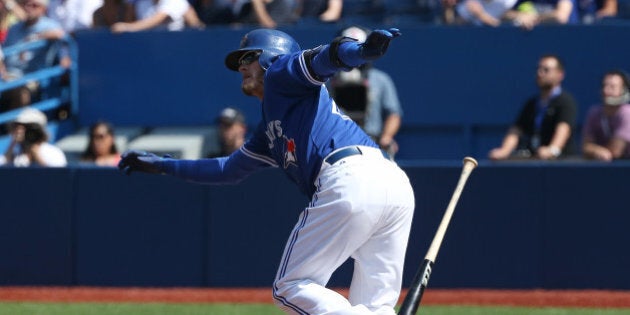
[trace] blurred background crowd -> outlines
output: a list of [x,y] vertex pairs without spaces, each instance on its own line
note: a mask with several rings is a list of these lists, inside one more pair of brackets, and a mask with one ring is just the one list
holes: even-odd
[[[217,27],[225,28],[256,27],[272,28],[293,27],[315,27],[319,25],[338,25],[338,34],[363,40],[369,30],[361,26],[388,26],[425,25],[485,27],[516,27],[529,31],[542,24],[589,24],[624,23],[630,20],[630,0],[0,0],[0,121],[6,150],[0,164],[19,166],[65,166],[67,162],[63,152],[52,144],[45,132],[47,120],[67,119],[70,109],[72,84],[77,79],[71,75],[79,56],[72,46],[72,38],[77,32],[110,31],[115,34],[154,30],[158,31],[207,30]],[[554,159],[568,156],[578,156],[605,161],[630,158],[630,111],[627,76],[620,65],[601,78],[601,108],[591,110],[583,130],[578,131],[576,105],[569,91],[561,89],[565,74],[561,55],[540,56],[536,74],[540,94],[524,100],[523,108],[501,143],[487,154],[491,160],[518,158]],[[393,158],[399,149],[395,137],[401,125],[403,109],[398,98],[396,83],[385,71],[367,65],[332,79],[327,86],[337,101]],[[116,166],[120,151],[116,148],[114,126],[106,121],[100,121],[82,129],[81,152],[75,160],[104,166]],[[238,148],[247,136],[245,117],[236,107],[228,107],[217,113],[214,149],[201,153],[200,157],[225,155]],[[51,115],[42,113],[53,107],[59,108]],[[42,134],[35,138],[29,137],[34,129]],[[583,139],[574,139],[578,133],[583,133]]]
[[199,28],[230,25],[254,25],[271,28],[289,25],[312,25],[320,23],[370,24],[385,24],[398,25],[408,23],[420,23],[446,25],[479,25],[498,26],[505,23],[530,29],[541,23],[576,24],[600,23],[612,19],[630,19],[630,1],[626,0],[29,0],[1,0],[0,5],[0,42],[4,43],[9,28],[16,23],[34,19],[38,15],[52,20],[67,33],[85,29],[109,27],[114,32],[129,32],[160,28],[174,31],[186,28]]

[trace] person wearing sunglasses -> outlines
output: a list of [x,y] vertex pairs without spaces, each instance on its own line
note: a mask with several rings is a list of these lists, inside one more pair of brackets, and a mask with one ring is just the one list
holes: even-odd
[[[118,167],[127,174],[136,171],[170,175],[191,181],[212,184],[236,183],[257,171],[270,167],[282,170],[311,201],[303,210],[286,245],[273,286],[273,296],[277,305],[289,314],[394,314],[402,284],[403,265],[415,204],[414,193],[407,176],[356,123],[340,110],[328,93],[325,84],[335,73],[352,69],[382,57],[393,39],[402,34],[397,28],[371,31],[364,41],[339,36],[329,44],[303,50],[291,36],[278,30],[258,29],[247,33],[241,40],[240,47],[227,55],[225,62],[227,68],[240,74],[242,92],[261,101],[262,119],[252,135],[239,150],[226,157],[195,160],[178,160],[141,151],[126,151]],[[326,286],[333,272],[350,258],[354,258],[354,274],[347,299]]]
[[539,60],[536,72],[536,81],[539,91],[538,95],[533,96],[527,100],[513,125],[509,129],[503,140],[501,146],[493,149],[489,153],[489,158],[493,160],[518,159],[532,159],[551,160],[569,156],[576,153],[576,145],[574,141],[576,127],[577,105],[574,98],[570,93],[563,89],[561,85],[565,75],[563,62],[557,55],[543,55]]
[[115,142],[113,126],[109,123],[104,121],[100,121],[91,125],[89,129],[89,139],[88,144],[80,159],[82,163],[89,163],[97,166],[110,167],[116,167],[121,158]]

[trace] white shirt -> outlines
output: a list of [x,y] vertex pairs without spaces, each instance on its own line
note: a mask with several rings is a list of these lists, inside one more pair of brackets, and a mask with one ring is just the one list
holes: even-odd
[[135,9],[137,17],[139,20],[148,18],[158,13],[165,13],[170,17],[170,21],[165,23],[164,27],[170,31],[174,31],[183,30],[185,26],[184,15],[190,6],[187,0],[160,0],[155,5],[153,0],[137,0],[135,3]]
[[[39,148],[39,154],[41,158],[45,161],[47,167],[63,167],[67,165],[67,161],[65,155],[62,150],[55,146],[49,143],[42,143]],[[27,154],[22,153],[17,153],[15,156],[11,165],[15,167],[27,167],[31,165],[31,162]],[[4,155],[0,155],[0,165],[3,165],[7,164],[6,158]]]
[[50,3],[48,7],[48,16],[60,23],[65,31],[69,33],[78,30],[90,28],[93,24],[93,12],[103,5],[103,0],[50,0]]
[[[504,14],[513,7],[517,0],[476,0],[481,4],[483,8],[488,14],[497,19],[501,19]],[[465,0],[457,4],[456,9],[460,17],[467,21],[476,25],[482,25],[483,23],[470,13],[466,7],[466,3],[471,0]]]

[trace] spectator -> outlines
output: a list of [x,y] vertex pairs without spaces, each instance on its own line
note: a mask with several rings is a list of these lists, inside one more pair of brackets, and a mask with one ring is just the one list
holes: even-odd
[[591,107],[588,113],[583,130],[583,143],[582,150],[585,157],[603,161],[611,161],[615,159],[626,159],[630,158],[630,103],[630,82],[628,76],[623,72],[618,70],[614,70],[606,73],[603,77],[601,91],[602,101],[602,105]]
[[410,24],[427,23],[438,23],[440,18],[440,7],[439,0],[389,0],[384,2],[385,16],[383,22],[390,25]]
[[[5,57],[6,74],[2,79],[9,80],[19,78],[27,73],[42,69],[58,62],[65,67],[69,67],[71,62],[66,50],[61,50],[59,40],[67,36],[60,24],[45,15],[49,0],[25,0],[21,3],[26,14],[26,19],[13,25],[8,32],[4,47],[35,40],[48,40],[49,42],[46,46]],[[22,107],[31,104],[33,97],[37,97],[39,90],[39,82],[32,82],[27,85],[3,92],[0,106],[4,110]],[[56,51],[60,53],[56,55],[51,53]]]
[[533,29],[536,25],[543,24],[575,24],[579,22],[577,0],[519,0],[516,4],[514,8],[506,12],[505,17],[516,25],[528,30]]
[[617,0],[580,0],[578,3],[578,10],[580,17],[582,23],[587,24],[591,24],[605,18],[613,18],[617,16],[618,10],[618,4]]
[[271,1],[267,0],[250,0],[244,4],[236,22],[245,24],[258,25],[264,28],[275,28],[279,25],[285,25],[294,23],[298,19],[295,15],[295,0],[275,0]]
[[458,2],[457,0],[440,0],[441,8],[441,15],[442,23],[447,25],[451,25],[456,23],[456,6]]
[[48,136],[46,129],[47,123],[47,119],[44,113],[33,108],[25,108],[10,126],[11,136],[11,141],[4,155],[0,157],[0,165],[9,165],[17,167],[39,166],[46,167],[61,167],[66,166],[67,162],[64,153],[57,147],[47,142]]
[[225,25],[235,23],[241,13],[244,4],[248,2],[248,0],[198,0],[194,5],[195,10],[202,22],[208,25]]
[[93,12],[103,5],[103,0],[50,0],[50,4],[48,10],[48,16],[60,23],[66,33],[71,34],[78,30],[87,29],[92,28],[93,18]]
[[491,0],[487,1],[473,0],[464,0],[457,4],[456,8],[460,21],[465,24],[486,25],[496,27],[500,25],[505,14],[513,7],[517,0]]
[[227,156],[240,148],[245,142],[245,138],[247,131],[247,127],[245,117],[241,111],[231,107],[227,107],[221,111],[219,118],[217,119],[219,128],[219,138],[220,152],[211,152],[207,157],[211,158],[216,157]]
[[297,14],[301,22],[307,22],[314,21],[326,23],[331,23],[338,22],[341,18],[343,7],[343,0],[297,0]]
[[[398,151],[398,146],[394,138],[400,127],[403,112],[400,103],[394,82],[389,75],[381,70],[375,68],[368,63],[348,72],[339,72],[329,81],[328,86],[330,92],[338,106],[342,108],[346,114],[361,126],[367,134],[371,136],[380,147],[385,150],[393,157]],[[360,42],[364,42],[368,34],[363,28],[356,26],[351,26],[342,31],[340,35],[356,39]]]
[[113,25],[118,22],[130,23],[135,21],[135,13],[133,5],[125,0],[103,0],[103,5],[95,10],[92,19],[92,27],[95,28],[105,27],[109,28]]
[[387,12],[386,1],[378,0],[343,0],[342,20],[344,24],[349,25],[356,24],[361,25],[365,25],[377,23],[382,23]]
[[26,13],[19,4],[17,4],[15,0],[0,0],[0,43],[4,43],[9,29],[12,25],[20,21],[23,21],[26,17]]
[[120,155],[115,143],[114,133],[114,129],[112,125],[106,122],[97,122],[90,127],[89,132],[89,143],[85,150],[81,156],[81,162],[92,163],[98,166],[109,166],[113,167],[117,165],[120,160]]
[[562,89],[561,84],[565,75],[563,62],[556,55],[544,55],[539,59],[536,78],[539,90],[539,94],[528,99],[524,105],[518,117],[507,133],[501,146],[490,151],[489,158],[493,160],[502,160],[510,158],[536,158],[546,160],[554,159],[574,153],[573,135],[575,130],[577,106],[572,95]]
[[171,31],[176,31],[183,30],[187,24],[192,27],[199,28],[203,26],[196,14],[193,7],[185,0],[138,0],[134,2],[135,13],[137,20],[132,22],[117,22],[112,25],[111,30],[115,33],[144,31],[154,29],[165,29]]
[[[4,78],[9,76],[5,67],[4,58],[4,53],[1,46],[0,47],[0,78],[4,79]],[[1,113],[3,111],[1,110],[0,110]]]

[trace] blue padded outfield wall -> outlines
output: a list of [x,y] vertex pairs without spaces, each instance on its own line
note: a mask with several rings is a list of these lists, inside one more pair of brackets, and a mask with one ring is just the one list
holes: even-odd
[[[256,174],[236,186],[207,186],[188,183],[173,177],[137,174],[128,177],[113,169],[79,168],[57,169],[5,169],[0,169],[0,189],[4,197],[0,203],[0,285],[175,286],[210,286],[214,287],[271,286],[286,239],[307,201],[279,170],[269,170]],[[440,250],[431,280],[431,287],[462,288],[567,288],[630,289],[630,234],[627,226],[630,221],[627,200],[627,182],[630,177],[630,164],[570,163],[482,164],[469,179]],[[447,205],[460,173],[460,162],[404,166],[415,189],[417,207],[406,262],[405,285],[409,284],[427,249]],[[347,286],[352,270],[348,263],[334,276],[331,286]]]
[[[623,68],[630,72],[630,41],[624,40],[630,33],[630,25],[589,25],[591,26],[540,27],[528,32],[512,27],[491,28],[467,27],[401,26],[403,36],[397,39],[386,56],[376,62],[375,66],[387,71],[395,81],[405,113],[402,129],[397,138],[400,144],[399,159],[459,159],[464,155],[485,156],[488,150],[499,144],[509,124],[513,121],[525,99],[536,92],[535,75],[538,58],[544,53],[556,53],[566,62],[565,88],[576,96],[579,107],[579,122],[583,120],[589,106],[598,102],[602,73],[613,68]],[[170,126],[212,124],[220,109],[229,105],[239,107],[245,111],[253,128],[260,116],[257,98],[243,96],[240,90],[240,74],[227,70],[223,64],[226,53],[237,47],[241,37],[248,30],[210,29],[201,31],[112,34],[106,31],[77,33],[77,40],[80,51],[80,125],[87,125],[100,118],[109,120],[118,125]],[[306,48],[329,42],[336,35],[334,26],[285,28]]]

